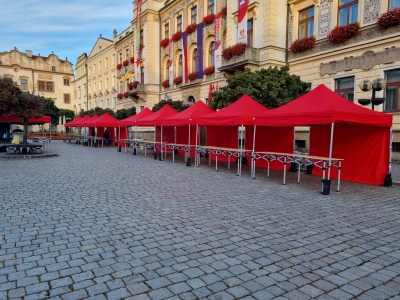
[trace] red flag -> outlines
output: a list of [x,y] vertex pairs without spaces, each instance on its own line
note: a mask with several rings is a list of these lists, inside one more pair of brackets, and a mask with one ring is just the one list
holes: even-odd
[[212,83],[210,83],[209,88],[209,93],[208,97],[209,101],[213,99],[212,92],[214,92],[214,84]]

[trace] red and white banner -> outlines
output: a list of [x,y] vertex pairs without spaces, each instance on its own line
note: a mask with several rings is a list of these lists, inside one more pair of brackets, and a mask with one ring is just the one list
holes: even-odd
[[171,87],[173,84],[173,78],[174,80],[173,73],[173,44],[174,42],[171,37],[168,47],[169,53],[168,67],[168,71],[169,75],[168,77],[169,79],[169,83]]
[[135,80],[140,83],[144,84],[144,82],[141,82],[141,70],[140,66],[141,60],[141,47],[140,43],[141,41],[140,36],[141,32],[140,27],[140,16],[141,4],[142,0],[138,0],[137,4],[136,13],[136,61]]
[[214,31],[215,43],[214,41],[215,47],[214,53],[215,59],[214,57],[215,72],[220,72],[219,69],[222,65],[222,56],[221,58],[222,52],[222,31],[220,27],[221,27],[222,16],[221,12],[216,15],[214,22]]
[[243,43],[247,44],[247,16],[248,4],[248,0],[238,0],[239,5],[238,14],[238,43]]

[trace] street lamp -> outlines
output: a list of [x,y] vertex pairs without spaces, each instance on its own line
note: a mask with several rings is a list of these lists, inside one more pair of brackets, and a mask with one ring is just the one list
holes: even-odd
[[385,98],[376,98],[375,96],[375,92],[383,90],[386,86],[386,82],[385,80],[381,78],[377,78],[371,82],[370,80],[364,80],[360,82],[359,87],[364,92],[368,91],[372,89],[372,98],[370,99],[360,99],[358,100],[359,104],[364,105],[362,106],[368,105],[372,102],[372,110],[374,110],[374,105],[379,105],[385,102]]

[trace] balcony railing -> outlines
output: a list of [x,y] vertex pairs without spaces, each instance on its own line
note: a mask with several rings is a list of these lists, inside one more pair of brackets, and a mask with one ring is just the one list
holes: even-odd
[[222,66],[219,70],[228,70],[233,69],[240,68],[248,64],[253,64],[258,65],[260,62],[260,49],[250,47],[246,47],[244,53],[240,55],[236,56],[231,57],[233,58],[228,59],[222,58]]

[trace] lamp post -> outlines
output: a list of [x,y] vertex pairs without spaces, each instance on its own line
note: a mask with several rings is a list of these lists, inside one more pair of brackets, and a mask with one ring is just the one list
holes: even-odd
[[364,80],[360,82],[359,87],[364,92],[368,91],[372,89],[372,98],[370,99],[360,99],[358,100],[359,104],[364,105],[362,106],[368,105],[372,103],[372,110],[374,110],[374,106],[377,105],[384,103],[385,99],[386,98],[379,98],[375,97],[375,95],[376,91],[380,91],[384,89],[386,86],[386,82],[385,80],[381,78],[377,78],[371,82],[370,80]]

